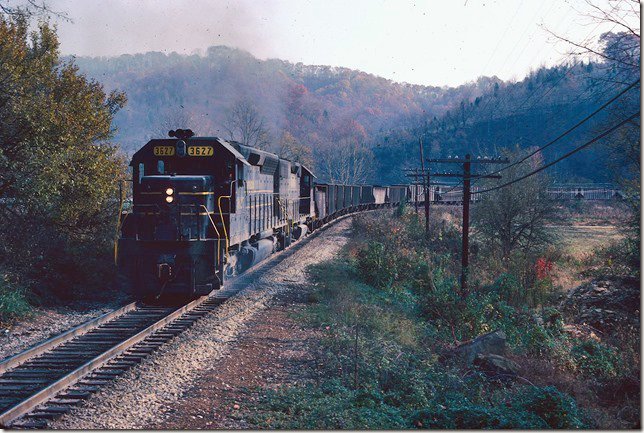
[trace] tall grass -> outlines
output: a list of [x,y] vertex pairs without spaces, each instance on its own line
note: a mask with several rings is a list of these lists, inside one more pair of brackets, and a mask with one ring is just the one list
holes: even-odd
[[0,276],[0,323],[8,323],[26,315],[30,312],[31,308],[26,298],[25,291],[17,285],[9,282],[6,276]]

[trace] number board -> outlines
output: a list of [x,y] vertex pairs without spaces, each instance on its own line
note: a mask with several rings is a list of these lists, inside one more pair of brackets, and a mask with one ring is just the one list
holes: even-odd
[[212,146],[192,146],[188,147],[187,152],[189,156],[213,156],[214,152],[214,150]]
[[153,154],[156,156],[171,156],[175,155],[175,147],[173,146],[155,146],[153,149]]

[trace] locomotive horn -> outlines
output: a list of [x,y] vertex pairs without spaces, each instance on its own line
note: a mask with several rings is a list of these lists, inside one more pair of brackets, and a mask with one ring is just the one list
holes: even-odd
[[175,137],[179,139],[186,139],[191,137],[194,136],[194,132],[190,129],[177,129],[176,131],[174,130],[170,130],[167,134],[171,137]]

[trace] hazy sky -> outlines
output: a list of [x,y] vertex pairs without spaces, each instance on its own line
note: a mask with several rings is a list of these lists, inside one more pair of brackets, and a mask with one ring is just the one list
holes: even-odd
[[[51,8],[68,13],[73,22],[57,21],[62,53],[86,56],[106,56],[153,51],[186,53],[202,52],[211,45],[226,45],[241,48],[262,59],[275,58],[308,64],[324,64],[349,67],[398,81],[421,84],[455,86],[483,75],[496,75],[502,79],[522,79],[531,68],[554,64],[566,59],[571,47],[558,43],[542,27],[578,40],[595,37],[613,26],[599,26],[580,15],[590,7],[582,0],[229,0],[50,0]],[[615,4],[606,0],[595,0],[599,4]]]

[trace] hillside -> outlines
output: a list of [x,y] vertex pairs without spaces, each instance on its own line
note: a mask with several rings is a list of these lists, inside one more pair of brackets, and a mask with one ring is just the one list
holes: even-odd
[[297,64],[275,59],[259,60],[244,51],[222,46],[208,48],[206,56],[169,54],[154,52],[110,58],[93,58],[79,57],[74,60],[82,73],[101,82],[107,90],[120,89],[127,94],[129,104],[115,117],[115,126],[119,129],[115,139],[127,153],[131,153],[151,137],[167,133],[169,127],[190,127],[199,135],[217,135],[227,137],[225,122],[233,106],[240,101],[249,101],[265,121],[271,147],[277,151],[285,130],[298,142],[310,148],[316,159],[333,143],[353,141],[369,149],[374,147],[376,135],[412,120],[444,115],[456,101],[478,97],[492,87],[497,79],[484,79],[455,88],[443,88],[396,83],[364,72],[343,68]]
[[[624,33],[617,34],[607,33],[602,38],[607,54],[592,62],[573,59],[568,63],[549,68],[539,68],[518,82],[490,82],[489,90],[480,96],[474,94],[453,103],[443,115],[404,125],[383,133],[377,140],[385,144],[376,151],[376,160],[382,163],[377,168],[385,183],[396,183],[404,180],[401,168],[407,166],[418,166],[418,137],[423,136],[426,143],[425,151],[434,157],[470,154],[477,156],[499,155],[504,148],[519,147],[540,147],[553,142],[542,155],[546,163],[550,162],[590,140],[640,109],[639,84],[633,87],[604,109],[576,128],[578,124],[639,79],[640,49],[638,39]],[[553,180],[563,182],[606,182],[617,181],[634,173],[633,164],[639,157],[639,123],[634,120],[626,128],[595,143],[587,149],[560,163],[549,172]],[[619,50],[619,54],[611,54],[610,49]],[[556,139],[570,129],[570,133]],[[406,155],[414,155],[410,162]]]
[[[533,147],[545,144],[585,117],[635,79],[631,71],[617,71],[611,62],[585,63],[581,61],[533,71],[521,81],[504,82],[495,77],[483,77],[455,88],[424,86],[398,83],[360,71],[330,66],[295,64],[278,59],[260,60],[242,50],[221,46],[208,48],[206,56],[152,52],[108,58],[75,58],[80,71],[104,84],[106,90],[120,89],[128,95],[128,105],[115,116],[116,140],[129,155],[152,137],[164,136],[170,128],[190,127],[199,135],[216,135],[269,149],[312,166],[320,180],[348,183],[398,183],[406,181],[402,168],[418,166],[418,137],[424,137],[426,155],[436,157],[468,153],[475,155],[497,155],[506,147]],[[552,175],[558,181],[606,182],[614,180],[614,168],[623,166],[627,160],[611,157],[609,148],[598,143],[591,151],[581,153],[559,165]],[[590,139],[614,115],[607,109],[567,136],[543,156],[546,162]],[[634,90],[621,101],[622,107],[639,108],[639,100]],[[609,170],[606,166],[608,160],[614,166]]]

